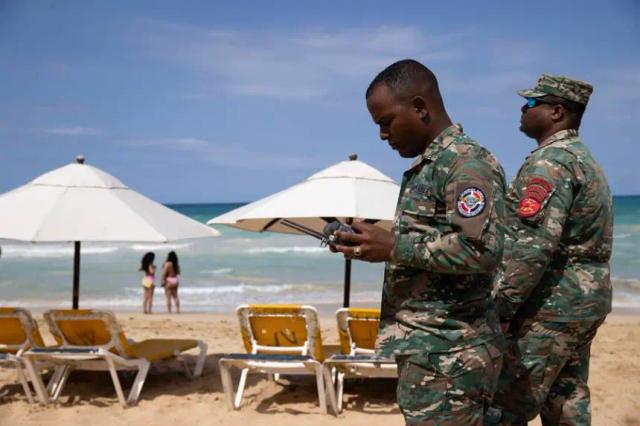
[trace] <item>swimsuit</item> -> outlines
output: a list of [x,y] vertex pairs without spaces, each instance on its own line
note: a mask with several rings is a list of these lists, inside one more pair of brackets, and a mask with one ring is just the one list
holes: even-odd
[[167,289],[168,288],[177,288],[179,283],[179,279],[178,276],[174,276],[176,277],[166,277],[165,281]]
[[145,288],[153,288],[154,286],[154,276],[152,275],[145,275],[142,280],[142,286]]

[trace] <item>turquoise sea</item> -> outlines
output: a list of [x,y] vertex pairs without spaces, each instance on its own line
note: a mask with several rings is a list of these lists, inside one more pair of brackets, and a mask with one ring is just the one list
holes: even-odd
[[[141,275],[138,271],[140,259],[148,250],[156,253],[156,266],[161,266],[169,251],[175,250],[180,258],[182,270],[180,296],[184,311],[232,312],[239,303],[282,303],[339,304],[342,300],[344,262],[341,256],[330,253],[311,237],[270,233],[256,234],[219,225],[222,236],[214,239],[184,241],[168,244],[82,244],[80,306],[125,311],[139,310],[142,300]],[[0,305],[19,306],[37,309],[71,306],[73,244],[36,244],[0,241],[2,253],[0,260]],[[612,270],[614,286],[614,305],[618,307],[640,307],[640,195],[614,198],[615,225]],[[354,262],[352,270],[352,303],[376,306],[380,299],[383,265]],[[174,204],[169,207],[202,222],[243,204]],[[154,311],[165,311],[163,290],[157,286],[154,301]]]

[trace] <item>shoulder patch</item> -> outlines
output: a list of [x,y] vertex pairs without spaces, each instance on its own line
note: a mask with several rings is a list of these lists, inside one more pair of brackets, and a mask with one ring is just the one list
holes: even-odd
[[476,187],[466,187],[458,196],[456,205],[458,213],[462,216],[468,218],[477,216],[484,210],[486,203],[486,197],[483,191]]
[[518,216],[522,218],[528,218],[536,215],[542,208],[544,202],[550,195],[554,188],[553,184],[541,177],[534,177],[529,180],[524,190],[524,194],[519,203],[518,210]]
[[536,200],[532,198],[524,198],[520,200],[518,208],[518,216],[522,218],[528,218],[536,215],[541,209],[541,203]]

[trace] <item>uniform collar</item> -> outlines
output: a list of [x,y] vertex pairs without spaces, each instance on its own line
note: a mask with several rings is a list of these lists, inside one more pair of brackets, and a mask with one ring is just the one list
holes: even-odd
[[426,160],[430,160],[432,161],[438,156],[440,152],[447,148],[455,139],[455,138],[463,133],[462,125],[458,124],[453,124],[441,132],[432,142],[428,144],[424,152],[421,154],[414,160],[409,169],[410,170],[416,167]]
[[541,143],[540,143],[538,147],[531,152],[533,152],[559,141],[578,136],[578,131],[574,129],[566,129],[555,133]]

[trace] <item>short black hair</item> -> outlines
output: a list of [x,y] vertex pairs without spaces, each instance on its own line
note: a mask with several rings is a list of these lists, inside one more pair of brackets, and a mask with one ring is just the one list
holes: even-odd
[[586,109],[586,105],[567,99],[552,95],[547,95],[541,98],[541,99],[551,104],[561,105],[568,113],[571,127],[577,130],[580,126],[583,115]]
[[377,75],[370,84],[366,91],[365,97],[368,98],[375,87],[380,84],[383,84],[390,88],[395,95],[402,99],[421,94],[429,94],[435,92],[440,98],[437,79],[432,71],[418,61],[411,59],[406,59],[391,64]]

